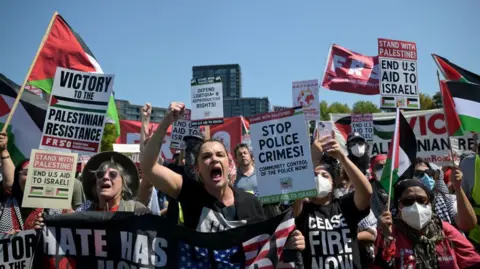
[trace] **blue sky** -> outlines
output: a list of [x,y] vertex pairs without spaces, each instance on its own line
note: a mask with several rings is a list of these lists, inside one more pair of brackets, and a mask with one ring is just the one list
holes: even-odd
[[[116,98],[127,99],[136,104],[150,102],[155,106],[168,106],[169,101],[181,101],[189,103],[191,70],[193,65],[223,64],[236,63],[241,65],[244,97],[269,97],[272,105],[291,106],[291,81],[322,78],[329,46],[334,43],[366,55],[377,55],[377,37],[416,42],[419,55],[418,62],[419,87],[421,92],[432,94],[439,89],[435,74],[436,68],[430,54],[436,53],[476,73],[480,73],[480,38],[478,34],[480,2],[475,0],[457,1],[438,0],[384,1],[380,0],[358,1],[328,1],[246,0],[228,1],[224,0],[170,1],[161,0],[129,1],[97,0],[65,1],[56,0],[36,1],[0,1],[0,72],[21,84],[36,51],[53,12],[57,10],[82,37],[93,52],[105,72],[115,74]],[[359,100],[370,100],[378,104],[380,98],[337,92],[321,89],[320,98],[329,102],[339,101],[351,104]]]

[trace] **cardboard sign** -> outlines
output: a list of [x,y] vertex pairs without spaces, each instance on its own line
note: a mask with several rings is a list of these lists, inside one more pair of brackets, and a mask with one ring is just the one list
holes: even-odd
[[172,128],[170,148],[183,150],[185,147],[185,143],[182,138],[187,135],[199,135],[200,131],[199,127],[192,126],[191,121],[191,109],[185,109],[185,112],[182,118],[174,122]]
[[32,150],[28,167],[28,174],[23,196],[22,207],[29,208],[46,208],[67,209],[71,208],[71,203],[76,172],[78,155],[74,153],[67,153],[53,152],[38,150]]
[[380,80],[381,108],[393,108],[397,107],[411,109],[420,109],[417,69],[417,52],[416,43],[410,42],[393,40],[378,38],[378,49],[380,72]]
[[223,124],[223,87],[220,77],[211,78],[195,79],[191,80],[191,114],[192,126],[208,125]]
[[35,251],[38,246],[39,237],[36,236],[37,231],[32,229],[19,232],[11,235],[7,234],[0,234],[0,268],[4,269],[17,268],[30,268],[34,257]]
[[255,169],[257,177],[258,187],[258,195],[262,203],[273,203],[311,197],[316,195],[316,186],[310,152],[310,145],[302,108],[294,108],[279,112],[274,112],[255,116],[250,118],[250,131],[255,163]]
[[109,99],[111,95],[113,87],[113,75],[108,75],[76,71],[58,67],[56,71],[52,91],[43,129],[42,137],[39,149],[49,149],[57,151],[70,152],[93,155],[99,151],[104,127]]
[[318,80],[308,80],[306,81],[298,81],[292,83],[292,97],[293,107],[297,107],[299,106],[303,107],[304,114],[306,120],[318,120],[320,117],[319,96],[318,84]]
[[371,113],[367,113],[369,114],[351,114],[351,124],[352,132],[357,132],[364,137],[366,141],[373,141],[374,130],[373,127],[373,117]]

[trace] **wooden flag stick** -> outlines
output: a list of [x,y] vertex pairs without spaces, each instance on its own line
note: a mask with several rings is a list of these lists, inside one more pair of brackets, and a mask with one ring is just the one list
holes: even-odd
[[[451,158],[451,163],[452,167],[455,167],[454,156],[451,140],[451,135],[450,137],[449,129],[448,125],[447,116],[445,112],[445,108],[443,108],[443,110],[445,126],[447,130],[447,136],[449,144],[449,150]],[[442,93],[441,86],[442,88],[441,84],[439,72],[437,69],[437,77],[440,89],[440,93]],[[442,102],[444,105],[443,98],[444,98],[443,94],[441,94]]]
[[22,85],[12,106],[9,114],[6,120],[2,129],[2,133],[6,131],[12,119],[14,113],[22,96],[29,77],[40,53],[47,39],[50,32],[51,28],[58,13],[59,12],[55,11],[52,17],[44,35],[31,65],[29,69]]

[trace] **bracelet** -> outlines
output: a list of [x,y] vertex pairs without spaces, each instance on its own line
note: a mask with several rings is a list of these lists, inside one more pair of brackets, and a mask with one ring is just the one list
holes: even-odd
[[4,156],[6,157],[1,156],[0,158],[1,160],[5,160],[10,158],[10,156]]

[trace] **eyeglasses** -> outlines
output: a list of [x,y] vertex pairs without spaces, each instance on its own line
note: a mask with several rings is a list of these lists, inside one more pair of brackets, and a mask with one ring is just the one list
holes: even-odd
[[423,205],[428,204],[429,201],[427,197],[416,197],[414,198],[406,198],[400,199],[400,203],[405,206],[410,206],[414,204],[416,201],[419,204]]
[[421,178],[426,174],[430,176],[431,176],[432,172],[429,170],[415,170],[414,172],[414,176],[418,178]]
[[[107,177],[112,180],[117,178],[119,174],[119,172],[115,171],[109,171]],[[107,174],[107,172],[105,171],[99,171],[95,172],[96,179],[100,179],[104,178],[105,174]]]
[[24,169],[25,170],[20,170],[19,173],[19,175],[26,176],[28,175],[28,170]]

